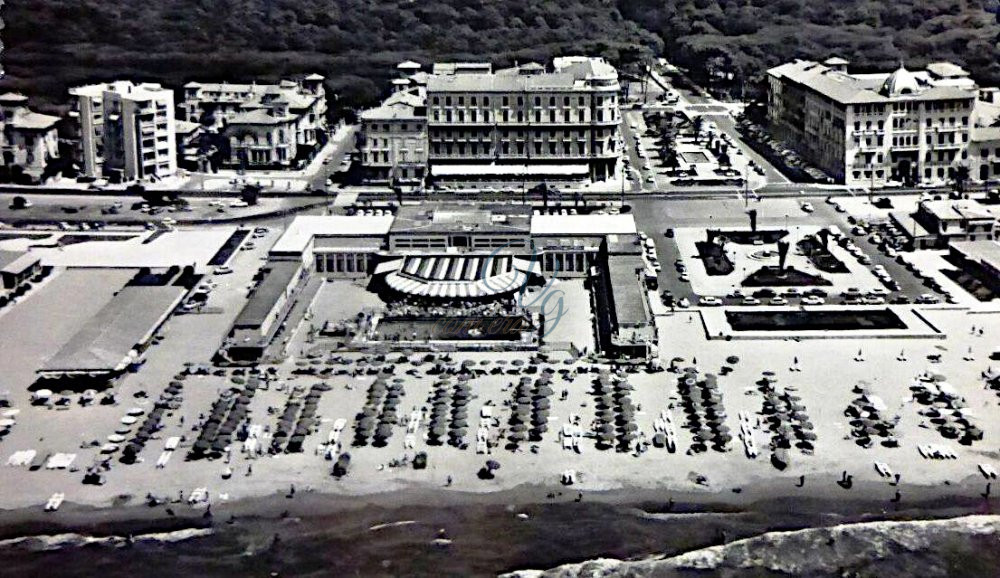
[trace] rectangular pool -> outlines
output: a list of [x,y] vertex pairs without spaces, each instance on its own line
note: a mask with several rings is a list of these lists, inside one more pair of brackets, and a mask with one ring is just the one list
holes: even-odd
[[907,326],[896,313],[888,309],[860,309],[856,310],[821,310],[803,311],[799,310],[779,311],[726,311],[726,318],[734,331],[836,331],[898,329],[907,329]]

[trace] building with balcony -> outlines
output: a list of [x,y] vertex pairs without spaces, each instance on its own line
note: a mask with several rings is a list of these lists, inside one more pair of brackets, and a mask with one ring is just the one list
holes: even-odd
[[617,71],[603,59],[586,57],[559,57],[547,68],[534,62],[499,70],[480,63],[437,64],[426,82],[428,137],[428,157],[431,176],[437,180],[572,180],[587,179],[597,181],[612,177],[622,149],[619,131],[620,115],[618,104],[619,83]]
[[434,183],[522,183],[603,180],[613,176],[622,151],[618,98],[620,89],[617,71],[603,59],[586,57],[557,57],[548,68],[534,62],[495,71],[490,63],[476,62],[434,63],[430,73],[422,72],[417,63],[405,62],[398,67],[401,77],[394,80],[394,92],[380,107],[362,113],[362,129],[359,145],[369,181],[396,182],[416,181],[425,176]]
[[70,88],[70,94],[76,98],[71,116],[77,120],[80,136],[77,154],[82,174],[91,178],[107,178],[113,182],[154,180],[174,175],[177,169],[174,106],[173,92],[157,84],[147,83],[135,84],[128,80]]
[[327,139],[327,104],[323,77],[316,73],[297,80],[283,80],[277,84],[188,83],[184,87],[184,100],[179,106],[181,120],[201,123],[210,131],[223,137],[222,165],[235,168],[258,169],[291,168],[303,165],[315,155]]
[[426,175],[427,163],[427,138],[426,93],[423,87],[406,85],[403,89],[396,91],[378,107],[364,111],[360,116],[361,130],[358,134],[358,146],[364,171],[364,179],[371,183],[404,184],[421,184]]
[[28,97],[15,93],[0,94],[0,148],[3,165],[9,172],[17,166],[29,180],[35,182],[40,180],[50,162],[59,157],[57,127],[60,117],[37,113],[28,109]]
[[907,184],[943,182],[954,177],[959,166],[967,166],[973,179],[982,174],[970,165],[970,145],[974,128],[981,124],[978,115],[980,89],[962,68],[947,62],[931,63],[923,70],[911,71],[902,66],[890,73],[848,73],[846,60],[831,58],[822,63],[798,60],[768,70],[768,119],[773,136],[795,149],[806,159],[839,181],[851,186],[878,187],[894,183]]

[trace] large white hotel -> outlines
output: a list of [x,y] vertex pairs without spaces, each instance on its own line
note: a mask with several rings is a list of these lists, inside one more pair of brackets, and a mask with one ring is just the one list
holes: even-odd
[[822,63],[798,60],[768,70],[768,116],[772,134],[840,182],[860,187],[943,182],[953,178],[959,166],[967,166],[971,180],[1000,179],[1000,136],[997,129],[989,126],[997,114],[996,90],[979,88],[962,67],[946,62],[931,63],[923,70],[911,71],[902,66],[893,72],[860,74],[847,72],[848,61],[832,57]]
[[[414,173],[413,163],[426,161],[430,177],[436,181],[589,180],[599,181],[613,176],[621,153],[618,73],[604,59],[585,57],[557,57],[549,68],[533,62],[495,71],[489,63],[435,63],[430,74],[413,69],[414,63],[403,63],[407,77],[396,82],[399,91],[420,101],[394,95],[383,106],[362,115],[361,156],[372,180],[389,180]],[[413,143],[402,147],[390,143]]]

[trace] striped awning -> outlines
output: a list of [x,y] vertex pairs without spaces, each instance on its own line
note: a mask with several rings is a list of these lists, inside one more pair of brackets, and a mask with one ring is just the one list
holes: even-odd
[[407,294],[447,299],[459,299],[485,297],[518,291],[528,280],[532,272],[529,262],[507,256],[412,256],[380,265],[376,270],[376,274],[385,274],[385,282],[392,289]]

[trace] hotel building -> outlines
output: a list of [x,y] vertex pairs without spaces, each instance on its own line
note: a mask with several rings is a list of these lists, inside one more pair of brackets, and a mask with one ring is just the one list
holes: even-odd
[[75,107],[70,116],[79,119],[80,141],[78,153],[83,175],[92,178],[103,177],[113,181],[152,180],[174,175],[177,169],[173,94],[171,90],[149,83],[135,84],[128,80],[71,88],[69,93],[76,98]]
[[[425,129],[425,151],[406,148],[409,163],[425,154],[429,177],[436,183],[448,182],[547,181],[599,181],[613,177],[622,149],[618,100],[620,88],[616,69],[602,59],[586,57],[557,57],[548,68],[534,62],[495,71],[490,63],[435,63],[430,74],[412,70],[413,63],[406,63],[409,85],[396,81],[397,91],[383,106],[362,116],[362,159],[374,175],[385,175],[386,165],[393,174],[405,173],[401,155],[389,154],[385,118],[390,110],[407,115],[395,125],[402,139],[417,142]],[[401,106],[401,100],[413,100],[412,109]],[[415,98],[398,96],[411,93]]]
[[[844,184],[861,187],[941,182],[953,177],[958,166],[969,165],[971,178],[985,178],[977,160],[970,159],[970,144],[974,133],[984,121],[979,116],[980,89],[963,68],[947,62],[931,63],[923,70],[911,71],[902,66],[890,73],[859,74],[847,72],[848,61],[833,57],[821,63],[798,60],[768,70],[768,118],[773,137],[791,146],[807,160]],[[993,148],[992,142],[978,142],[975,151],[988,150],[987,162]],[[985,179],[992,176],[988,165]],[[981,134],[988,141],[989,133]]]

